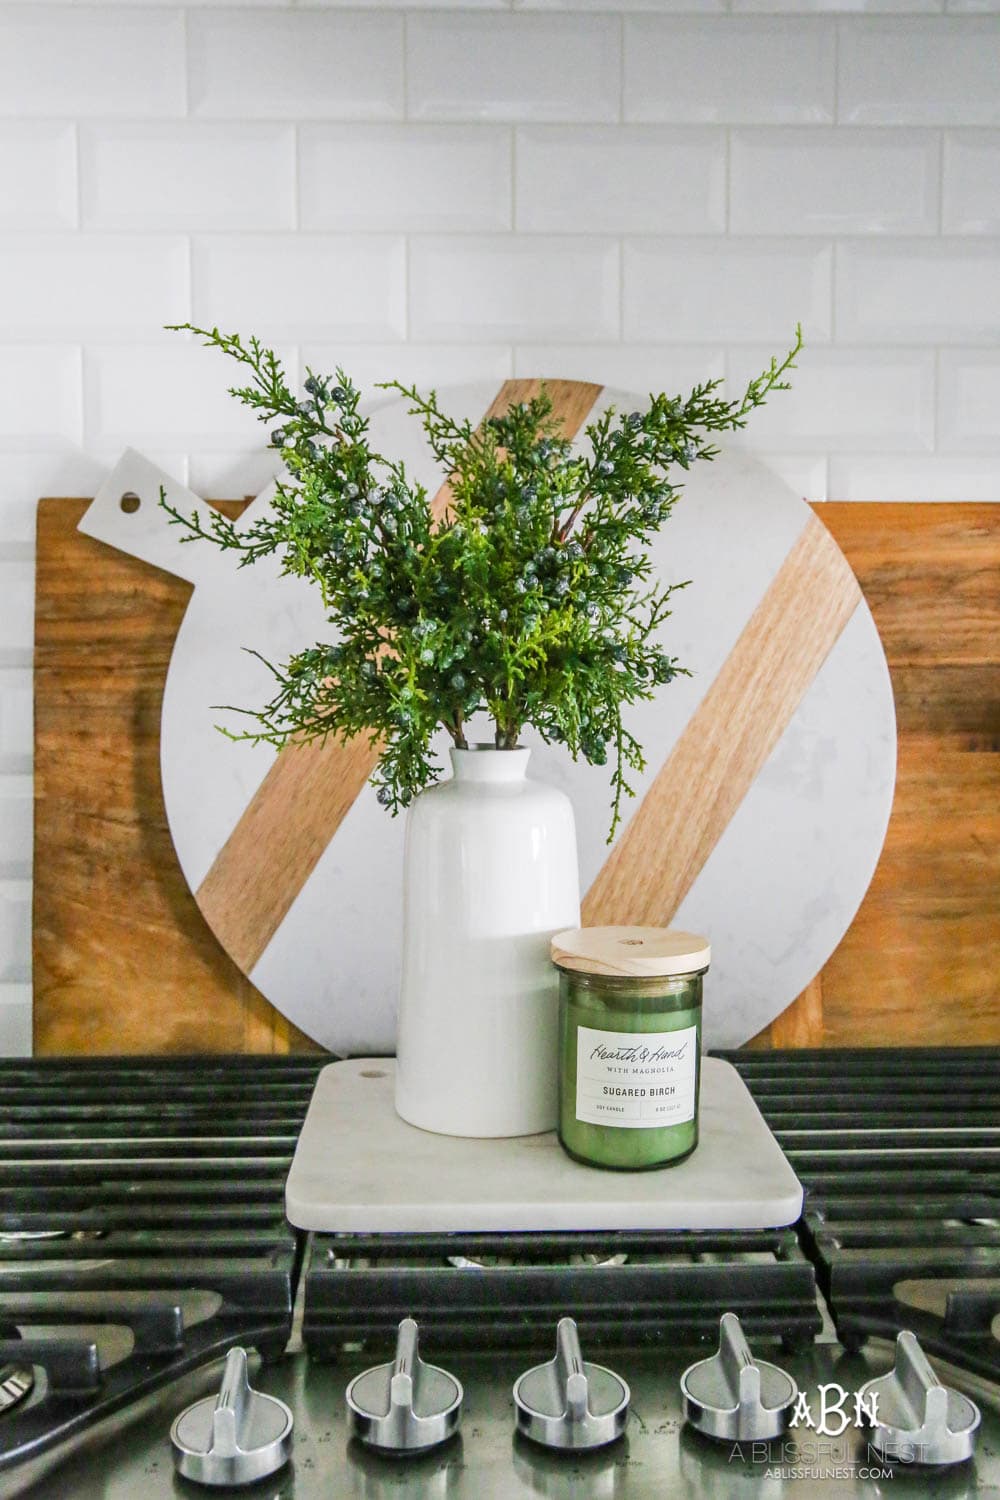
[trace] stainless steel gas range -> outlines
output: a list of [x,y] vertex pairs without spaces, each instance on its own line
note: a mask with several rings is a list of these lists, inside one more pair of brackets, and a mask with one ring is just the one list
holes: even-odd
[[[277,1497],[416,1495],[465,1497],[730,1495],[756,1483],[770,1495],[883,1495],[897,1482],[915,1496],[1000,1494],[1000,1049],[730,1054],[807,1188],[804,1217],[796,1229],[734,1233],[300,1236],[283,1219],[283,1184],[318,1066],[316,1059],[154,1059],[0,1063],[0,1494],[110,1500],[213,1493],[174,1472],[169,1426],[182,1407],[218,1388],[229,1349],[250,1348],[252,1385],[286,1402],[294,1418],[292,1463],[248,1492]],[[735,1312],[756,1356],[784,1368],[821,1418],[821,1387],[850,1395],[892,1366],[895,1333],[913,1329],[943,1382],[972,1398],[983,1413],[974,1457],[944,1470],[880,1461],[855,1423],[799,1421],[779,1439],[763,1443],[714,1442],[685,1423],[679,1379],[686,1366],[713,1353],[723,1312]],[[465,1389],[460,1432],[431,1453],[399,1459],[372,1452],[348,1434],[345,1385],[365,1367],[391,1358],[399,1320],[417,1318],[424,1357],[452,1371]],[[632,1390],[625,1435],[605,1448],[577,1454],[547,1450],[516,1432],[513,1384],[526,1368],[552,1356],[558,1318],[575,1318],[585,1358],[613,1368]]]

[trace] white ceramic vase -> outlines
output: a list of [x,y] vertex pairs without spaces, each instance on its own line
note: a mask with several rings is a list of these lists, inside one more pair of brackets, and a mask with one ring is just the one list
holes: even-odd
[[554,1130],[557,1117],[558,980],[549,958],[549,941],[554,932],[579,925],[579,879],[572,803],[561,791],[525,777],[530,750],[475,746],[451,752],[454,777],[421,793],[408,812],[405,854],[403,958],[397,1045],[396,1110],[403,1119],[426,1130],[458,1136],[498,1137]]

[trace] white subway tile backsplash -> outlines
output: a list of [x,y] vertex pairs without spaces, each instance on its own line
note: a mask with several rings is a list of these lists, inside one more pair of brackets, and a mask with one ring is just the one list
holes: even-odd
[[195,115],[239,119],[268,117],[341,119],[364,121],[401,118],[403,110],[403,18],[397,15],[359,12],[339,13],[332,11],[280,12],[198,11],[188,16],[188,43],[190,108]]
[[1000,132],[946,132],[944,144],[943,183],[943,228],[946,233],[981,233],[1000,234]]
[[[791,390],[772,394],[765,406],[755,412],[750,427],[728,439],[740,446],[794,452],[881,452],[930,451],[934,432],[934,354],[929,351],[869,351],[805,348],[790,376]],[[763,347],[732,352],[728,360],[727,389],[733,398],[766,366],[773,350]]]
[[590,341],[616,338],[620,332],[619,255],[617,243],[597,237],[470,237],[414,239],[410,251],[410,324],[412,337],[430,340],[535,340]]
[[736,241],[641,239],[624,244],[624,338],[635,342],[772,341],[776,352],[788,346],[796,323],[801,320],[808,340],[825,343],[830,334],[832,252],[828,245],[771,240]]
[[726,0],[512,0],[514,10],[535,10],[575,12],[582,11],[609,11],[702,14],[722,14],[727,8]]
[[1000,502],[1000,469],[995,458],[968,458],[962,455],[925,454],[916,459],[909,454],[879,456],[849,455],[830,457],[829,499],[839,501]]
[[11,121],[0,121],[0,230],[41,230],[74,228],[77,221],[77,184],[75,128],[71,122]]
[[31,668],[25,666],[0,668],[0,774],[26,774],[30,769],[33,746],[33,685]]
[[[87,349],[85,364],[85,401],[87,442],[97,447],[142,447],[183,446],[228,450],[265,446],[267,437],[255,415],[227,393],[230,386],[243,382],[243,372],[228,357],[193,340],[181,342],[180,334],[175,345],[95,345]],[[278,353],[293,385],[297,380],[297,351],[278,348]]]
[[151,236],[37,235],[0,235],[0,338],[28,338],[149,337],[168,322],[182,321],[188,314],[188,249],[184,239]]
[[979,125],[1000,123],[1000,28],[989,18],[907,18],[841,22],[839,61],[838,118],[848,123],[889,125]]
[[294,126],[257,123],[145,122],[86,126],[81,129],[80,159],[83,224],[88,228],[181,231],[294,228],[295,221],[295,153]]
[[624,116],[626,120],[690,123],[805,124],[832,122],[834,115],[835,79],[835,30],[832,21],[799,18],[791,25],[780,19],[741,17],[678,18],[645,15],[625,19]]
[[996,350],[956,349],[940,351],[938,373],[939,447],[946,452],[990,451],[996,454],[1000,466],[1000,352]]
[[157,116],[182,114],[185,106],[184,65],[184,19],[180,9],[122,10],[87,7],[76,10],[26,4],[0,6],[0,115],[20,117]]
[[12,983],[23,983],[30,980],[31,964],[31,880],[0,880],[0,987]]
[[203,452],[192,452],[187,457],[185,482],[193,492],[207,498],[252,498],[259,494],[271,480],[277,476],[281,467],[280,460],[270,448],[259,446],[251,451],[221,452],[214,449]]
[[720,233],[725,227],[726,142],[724,132],[707,129],[684,130],[653,126],[555,126],[519,128],[516,145],[516,226],[521,231],[601,233]]
[[281,339],[332,337],[389,340],[405,336],[405,245],[400,236],[299,236],[272,235],[208,236],[194,240],[192,269],[194,321],[201,326],[219,324],[235,330]]
[[[3,602],[3,622],[0,640],[0,666],[21,665],[29,658],[33,648],[34,608],[34,565],[30,559],[19,556],[0,556],[0,598]],[[4,811],[0,806],[0,818]]]
[[774,129],[734,131],[731,142],[730,169],[730,228],[733,234],[896,234],[933,233],[938,229],[940,176],[940,142],[935,132],[855,129]]
[[828,497],[828,460],[825,453],[814,454],[776,453],[766,450],[755,450],[755,457],[780,477],[797,495],[813,504],[825,501]]
[[30,983],[0,985],[0,1056],[30,1057],[32,1053],[32,996]]
[[0,445],[30,449],[46,443],[57,447],[80,440],[82,435],[80,351],[77,347],[8,345],[0,345]]
[[514,350],[514,374],[519,377],[567,378],[595,382],[639,395],[664,392],[686,395],[694,384],[725,376],[725,353],[719,348],[691,348],[673,345],[653,345],[609,344],[520,344]]
[[309,126],[301,128],[299,140],[301,222],[304,229],[330,230],[491,231],[508,229],[511,224],[511,132],[492,126],[409,124],[378,126]]
[[620,26],[617,18],[579,14],[571,17],[535,14],[478,15],[457,13],[412,14],[407,23],[407,109],[412,118],[437,120],[550,121],[614,121],[620,117]]
[[956,344],[994,342],[1000,334],[1000,277],[997,273],[998,241],[944,239],[935,241],[845,242],[837,246],[836,277],[836,328],[838,340],[862,343]]
[[32,778],[28,775],[8,775],[0,777],[0,880],[21,880],[30,877],[32,856],[33,804]]
[[332,373],[339,364],[362,391],[367,401],[380,403],[393,398],[392,394],[376,389],[377,383],[393,379],[416,384],[423,392],[432,389],[442,390],[467,382],[495,382],[498,388],[513,373],[511,349],[505,344],[462,344],[342,345],[304,345],[301,350],[302,364],[322,373]]

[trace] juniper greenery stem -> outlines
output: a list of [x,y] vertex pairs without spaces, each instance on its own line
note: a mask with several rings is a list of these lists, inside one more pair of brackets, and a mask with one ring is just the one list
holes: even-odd
[[450,476],[450,501],[443,517],[434,519],[429,493],[391,456],[374,451],[357,388],[341,368],[331,378],[308,371],[301,397],[291,390],[278,358],[258,340],[179,324],[233,358],[245,381],[230,392],[267,424],[286,471],[269,512],[242,531],[217,513],[207,525],[160,500],[190,541],[201,537],[237,554],[240,567],[277,553],[284,572],[309,579],[321,590],[331,641],[305,647],[283,665],[266,664],[274,679],[273,695],[262,710],[240,709],[254,724],[234,737],[282,747],[288,740],[363,735],[380,751],[375,778],[380,803],[395,812],[440,775],[431,740],[440,725],[464,749],[471,717],[488,713],[497,748],[514,748],[525,725],[593,764],[611,763],[613,837],[630,773],[644,768],[642,748],[623,722],[623,710],[685,671],[659,638],[676,588],[655,578],[648,548],[679,497],[683,472],[717,454],[710,436],[742,427],[773,391],[784,390],[802,343],[800,328],[788,353],[770,364],[735,401],[722,396],[718,379],[699,384],[686,396],[651,395],[644,408],[626,413],[606,409],[585,428],[586,443],[574,447],[563,438],[546,390],[475,427],[442,411],[436,395],[390,380],[381,387],[404,397],[443,473]]

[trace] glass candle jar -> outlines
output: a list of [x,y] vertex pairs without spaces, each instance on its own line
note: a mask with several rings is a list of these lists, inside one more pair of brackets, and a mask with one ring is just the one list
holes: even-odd
[[673,1165],[688,1156],[697,1144],[700,1071],[702,984],[711,957],[708,941],[697,935],[665,929],[617,926],[577,929],[557,934],[551,941],[551,956],[560,973],[560,1019],[559,1138],[566,1151],[578,1161],[607,1168],[639,1170]]

